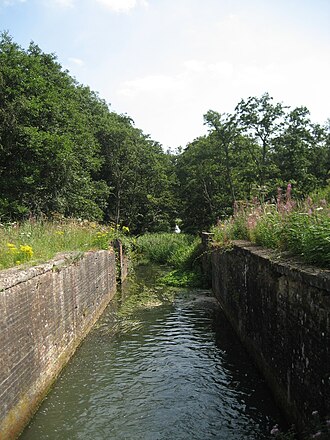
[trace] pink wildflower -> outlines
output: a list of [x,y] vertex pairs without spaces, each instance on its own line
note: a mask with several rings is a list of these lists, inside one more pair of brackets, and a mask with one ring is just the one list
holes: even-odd
[[287,201],[291,199],[291,196],[292,186],[290,182],[287,186],[286,195],[286,199]]
[[276,199],[278,212],[281,212],[281,208],[282,194],[282,190],[279,186],[277,189],[277,195]]

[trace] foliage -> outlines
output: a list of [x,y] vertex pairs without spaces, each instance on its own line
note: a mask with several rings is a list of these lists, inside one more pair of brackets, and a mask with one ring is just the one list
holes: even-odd
[[292,201],[289,186],[286,195],[286,199],[278,198],[276,205],[267,203],[261,204],[257,202],[244,206],[236,212],[234,216],[212,228],[214,235],[214,241],[224,246],[230,245],[231,241],[237,239],[247,239],[259,245],[282,251],[287,251],[302,258],[304,261],[326,267],[330,267],[330,205],[323,199],[319,203],[314,203],[310,196],[303,202],[296,204]]
[[106,227],[94,222],[63,219],[59,219],[53,222],[32,220],[20,224],[15,222],[0,226],[0,270],[17,265],[26,264],[33,265],[50,260],[59,252],[80,251],[86,251],[96,249],[108,249],[111,243],[115,238],[119,238],[127,247],[130,241],[127,236],[127,232],[124,227],[120,230],[113,227]]
[[89,114],[89,109],[85,111],[81,110],[86,104],[90,107],[96,104],[97,98],[89,92],[89,89],[77,86],[75,82],[67,73],[62,71],[54,55],[45,54],[32,42],[26,52],[15,44],[7,34],[3,34],[0,40],[0,76],[1,80],[0,119],[0,176],[0,214],[3,219],[19,219],[30,213],[35,215],[55,211],[70,216],[81,216],[101,219],[102,211],[99,205],[106,195],[108,190],[102,182],[94,182],[93,175],[99,167],[101,162],[97,145],[92,132],[93,121]]
[[177,264],[181,265],[183,260],[180,252],[185,253],[185,258],[187,258],[187,253],[191,252],[195,242],[196,242],[196,238],[187,234],[163,233],[148,233],[141,236],[137,237],[135,245],[138,254],[141,255],[149,261],[154,263],[175,265]]
[[201,287],[201,274],[196,271],[177,269],[170,271],[170,272],[159,279],[160,283],[170,286],[179,287]]
[[137,238],[135,246],[138,254],[148,261],[161,264],[166,264],[174,268],[174,270],[162,277],[160,281],[166,284],[176,286],[200,286],[202,281],[201,277],[199,261],[200,253],[200,238],[186,234],[164,233],[155,233],[153,234],[146,234]]
[[261,202],[275,200],[277,188],[290,180],[294,195],[302,200],[308,193],[324,188],[329,177],[330,149],[330,123],[321,126],[310,121],[308,108],[302,107],[291,109],[281,103],[275,103],[269,93],[239,101],[232,115],[210,110],[203,116],[210,133],[196,139],[177,155],[165,153],[160,145],[135,126],[131,117],[110,111],[108,104],[87,87],[80,84],[61,67],[54,54],[45,54],[33,41],[26,50],[17,45],[7,33],[0,35],[0,222],[12,222],[43,215],[50,219],[55,212],[66,217],[101,221],[128,226],[134,234],[172,231],[177,218],[181,218],[181,229],[188,233],[195,233],[234,213],[235,204],[242,200],[250,200],[256,195]]
[[107,104],[88,88],[77,83],[58,63],[55,55],[43,53],[39,47],[32,42],[26,51],[13,42],[9,34],[3,33],[0,39],[0,221],[19,221],[30,216],[45,215],[50,218],[54,212],[69,217],[78,217],[91,220],[106,220],[115,224],[128,225],[133,232],[149,230],[170,230],[175,209],[172,196],[174,180],[173,163],[170,156],[162,151],[161,146],[137,129],[129,117],[110,112]]
[[283,233],[283,239],[286,249],[293,253],[301,256],[308,262],[330,267],[330,224],[329,207],[326,211],[323,207],[321,212],[316,210],[309,214],[296,212],[289,215],[285,223]]
[[178,215],[182,218],[184,231],[195,232],[204,229],[234,213],[236,203],[243,200],[250,200],[257,197],[260,202],[272,202],[276,199],[277,187],[283,187],[289,181],[292,186],[292,191],[296,198],[303,199],[309,193],[324,188],[329,177],[330,147],[329,122],[323,127],[310,121],[308,108],[302,107],[290,109],[281,103],[274,103],[270,95],[266,93],[259,97],[251,97],[238,103],[233,114],[222,114],[210,109],[203,117],[209,128],[209,135],[197,139],[189,144],[178,158],[176,168],[179,184],[179,193],[181,204]]

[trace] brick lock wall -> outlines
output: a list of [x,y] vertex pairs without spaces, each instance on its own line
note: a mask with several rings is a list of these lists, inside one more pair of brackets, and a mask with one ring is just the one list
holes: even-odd
[[245,242],[236,242],[232,250],[224,252],[216,248],[212,253],[212,276],[214,293],[220,301],[228,318],[248,350],[254,358],[265,376],[278,402],[287,414],[289,420],[293,421],[299,429],[304,429],[310,425],[313,411],[318,411],[323,417],[329,417],[330,411],[330,271],[302,266],[292,261],[278,261],[275,255]]
[[68,255],[43,265],[25,270],[12,269],[1,272],[0,285],[0,416],[0,440],[8,440],[16,437],[31,417],[38,405],[61,370],[114,295],[116,288],[116,267],[114,251],[87,252],[84,256]]

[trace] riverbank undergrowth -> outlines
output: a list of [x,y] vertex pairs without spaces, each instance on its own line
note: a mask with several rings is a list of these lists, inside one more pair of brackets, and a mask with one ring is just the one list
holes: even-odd
[[116,228],[109,226],[104,226],[94,222],[84,221],[69,219],[61,219],[57,221],[32,220],[21,223],[11,223],[0,226],[0,270],[15,266],[26,265],[35,265],[52,259],[57,253],[62,252],[78,251],[83,252],[90,250],[108,249],[111,242],[116,238],[120,238],[126,247],[131,245],[126,235],[128,231],[126,227],[120,228]]
[[163,233],[155,233],[151,234],[146,234],[137,238],[135,244],[137,253],[137,257],[140,263],[149,262],[167,265],[174,269],[158,280],[161,282],[168,285],[180,287],[186,286],[193,287],[200,287],[203,283],[200,266],[200,241],[199,237],[194,236],[187,234]]
[[235,208],[235,215],[213,227],[211,231],[214,235],[214,243],[229,247],[232,240],[248,240],[258,245],[288,253],[297,256],[307,263],[316,264],[321,267],[330,268],[330,190],[324,190],[322,194],[316,194],[302,202],[296,202],[292,199],[289,185],[284,198],[279,192],[276,203],[265,203],[261,204],[256,201],[251,203],[237,204]]

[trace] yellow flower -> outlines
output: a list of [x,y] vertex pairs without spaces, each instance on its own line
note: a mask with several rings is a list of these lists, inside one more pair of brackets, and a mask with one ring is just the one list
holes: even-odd
[[56,235],[62,235],[60,236],[64,235],[64,231],[56,231],[56,233],[55,231]]
[[24,255],[27,258],[31,258],[33,255],[33,250],[31,246],[27,245],[20,245],[20,250]]
[[18,249],[16,248],[15,244],[11,243],[7,243],[7,247],[9,252],[13,254],[14,254],[18,253]]
[[16,265],[20,265],[21,263],[22,262],[18,260],[16,261],[15,262]]

